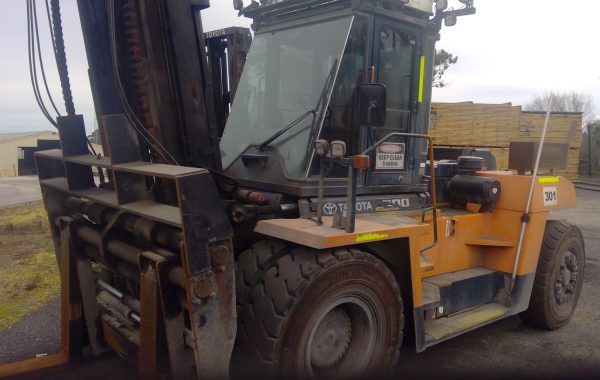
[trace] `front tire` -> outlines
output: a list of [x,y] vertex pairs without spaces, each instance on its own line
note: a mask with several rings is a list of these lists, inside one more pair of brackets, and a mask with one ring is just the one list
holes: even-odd
[[576,227],[564,221],[547,221],[536,273],[529,308],[521,314],[522,319],[529,324],[536,327],[552,330],[557,329],[568,323],[574,311],[581,293],[585,263],[584,243],[581,231]]
[[[243,369],[240,373],[280,378],[286,376],[296,378],[339,377],[344,378],[375,374],[392,368],[396,363],[402,341],[404,324],[403,305],[399,288],[393,275],[382,261],[360,250],[343,248],[330,251],[318,251],[300,247],[290,249],[276,243],[259,242],[239,257],[238,264],[239,280],[238,294],[240,298],[238,335],[236,342],[236,358]],[[267,249],[271,255],[264,254]]]

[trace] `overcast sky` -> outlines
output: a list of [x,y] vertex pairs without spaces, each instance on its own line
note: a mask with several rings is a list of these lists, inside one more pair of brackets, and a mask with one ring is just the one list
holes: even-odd
[[[477,15],[459,18],[456,26],[442,29],[439,46],[460,57],[458,63],[447,71],[445,80],[451,85],[434,91],[434,101],[458,102],[465,101],[524,104],[534,95],[547,90],[575,91],[592,94],[596,101],[596,115],[600,114],[600,50],[597,39],[600,0],[476,0]],[[3,52],[0,62],[0,133],[50,129],[50,125],[44,119],[36,105],[30,83],[27,59],[26,1],[0,0],[0,42]],[[87,77],[87,66],[75,0],[62,0],[61,4],[70,77],[77,113],[84,113],[88,131],[94,128],[93,108]],[[230,0],[211,0],[212,7],[202,14],[206,31],[234,25],[249,26],[249,20],[238,18]],[[62,113],[64,109],[47,31],[44,2],[38,0],[38,14],[42,36],[42,44],[45,48],[44,59],[53,97]],[[450,0],[451,6],[459,3]]]

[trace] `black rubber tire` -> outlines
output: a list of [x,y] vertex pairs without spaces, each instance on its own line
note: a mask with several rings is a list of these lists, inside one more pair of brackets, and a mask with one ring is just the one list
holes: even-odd
[[[354,308],[338,302],[354,296],[362,298],[376,310],[369,320],[376,320],[377,327],[368,331],[377,331],[369,341],[371,356],[359,373],[351,371],[352,375],[378,374],[393,368],[397,361],[403,336],[404,321],[403,304],[399,288],[393,275],[384,263],[367,253],[356,249],[340,249],[321,251],[300,247],[287,247],[284,243],[276,241],[260,241],[239,256],[237,273],[238,327],[232,372],[235,377],[301,378],[316,377],[328,377],[338,368],[346,369],[361,360],[364,351],[352,347],[359,347],[360,343],[353,343],[352,338],[360,336],[361,323],[364,319],[352,319],[350,343],[339,362],[324,370],[312,367],[311,349],[309,336],[316,336],[316,326],[320,326],[317,315],[321,315],[321,322],[334,306]],[[356,351],[358,358],[350,359]]]
[[[573,314],[581,292],[585,263],[584,243],[581,231],[576,227],[564,221],[551,220],[547,221],[535,276],[532,293],[528,309],[521,314],[522,319],[527,323],[535,327],[552,330],[557,329],[567,324]],[[561,266],[566,254],[576,256],[578,268],[574,288],[567,301],[562,304],[558,302],[555,291]]]

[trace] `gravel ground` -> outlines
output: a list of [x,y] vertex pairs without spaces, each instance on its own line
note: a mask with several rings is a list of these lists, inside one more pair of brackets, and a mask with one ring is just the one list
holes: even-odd
[[14,205],[38,200],[42,199],[39,181],[37,176],[25,176],[21,177],[12,177],[0,178],[0,207],[3,206]]
[[[517,317],[512,317],[474,331],[435,346],[420,354],[416,354],[411,346],[403,348],[400,361],[397,367],[397,374],[407,378],[469,378],[473,377],[502,378],[600,378],[600,341],[598,334],[600,323],[600,193],[578,190],[578,208],[555,213],[553,217],[566,219],[582,228],[586,246],[586,268],[581,300],[570,324],[556,331],[545,331],[528,327]],[[0,362],[22,359],[40,353],[57,351],[59,347],[58,303],[56,299],[8,330],[0,334]],[[87,380],[112,378],[135,377],[135,370],[128,367],[112,353],[47,376],[46,378],[74,379],[83,378]]]
[[39,355],[54,353],[58,352],[60,348],[60,342],[59,338],[60,328],[60,306],[59,299],[53,299],[45,304],[36,312],[25,317],[17,324],[0,333],[0,363],[12,362],[29,358]]

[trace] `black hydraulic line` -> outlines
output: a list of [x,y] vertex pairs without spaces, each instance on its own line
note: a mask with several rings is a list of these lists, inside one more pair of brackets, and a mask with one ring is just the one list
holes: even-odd
[[75,109],[70,84],[65,49],[63,34],[59,0],[51,0],[51,10],[53,29],[53,37],[55,45],[55,56],[65,104],[67,114],[71,116],[75,115]]
[[97,279],[96,284],[101,288],[105,290],[111,294],[116,297],[129,307],[135,312],[139,314],[140,312],[140,300],[134,298],[129,296],[122,292],[105,282],[101,279]]
[[111,51],[111,55],[113,66],[114,77],[116,82],[124,112],[124,114],[128,120],[141,137],[167,162],[174,165],[179,165],[175,159],[159,141],[147,131],[142,122],[137,118],[128,101],[119,72],[118,58],[116,42],[116,17],[114,8],[115,4],[115,0],[111,0],[108,2],[109,14],[109,28]]
[[[138,254],[142,251],[139,248],[119,240],[114,239],[106,242],[106,248],[110,254],[135,268],[138,266]],[[77,235],[81,240],[99,250],[102,244],[102,239],[101,232],[94,228],[86,226],[78,227]],[[182,267],[177,265],[170,268],[167,276],[172,283],[185,290],[185,273]],[[177,256],[175,253],[171,252],[171,256]]]
[[56,44],[54,40],[54,31],[52,25],[51,15],[50,10],[50,6],[48,0],[45,0],[45,4],[47,19],[49,27],[49,31],[53,48],[53,52],[56,52]]
[[100,306],[106,309],[114,316],[121,320],[127,324],[131,322],[140,323],[140,313],[138,309],[137,313],[131,306],[126,304],[122,299],[120,299],[113,294],[107,290],[103,289],[97,292],[97,300]]
[[[60,4],[58,0],[51,0],[51,12],[48,4],[48,0],[46,0],[46,9],[54,54],[64,99],[67,114],[71,116],[75,115],[75,109],[71,90],[63,35],[60,8]],[[40,54],[40,64],[45,85],[52,104],[59,116],[61,116],[56,107],[49,92],[43,68],[41,53]],[[38,50],[40,49],[38,28],[37,23],[37,14],[35,6],[35,0],[31,0],[33,4],[33,8],[35,20],[35,25],[38,42]],[[93,156],[97,154],[91,142],[86,138],[89,149]],[[98,169],[101,182],[104,182],[102,170]]]
[[30,3],[32,3],[32,19],[35,30],[34,37],[35,35],[37,45],[37,49],[39,60],[40,69],[46,93],[51,104],[58,116],[62,116],[61,115],[55,103],[50,92],[46,77],[41,50],[41,47],[39,35],[39,30],[37,12],[36,2],[34,0]]
[[[158,223],[144,224],[144,218],[131,214],[129,214],[123,217],[123,228],[127,231],[151,244],[156,244],[175,251],[179,250],[181,243],[183,239],[181,230]],[[96,203],[93,201],[88,201],[75,197],[70,197],[65,200],[64,206],[75,212],[80,212],[95,223],[103,227],[110,223],[117,213],[116,209]]]
[[42,113],[51,124],[56,127],[56,122],[50,115],[43,102],[39,89],[37,78],[37,73],[35,57],[35,45],[34,28],[32,18],[32,5],[30,0],[26,1],[27,9],[27,23],[28,45],[28,59],[30,76],[32,87],[36,101]]
[[[35,57],[34,53],[32,56],[32,40],[33,36],[31,18],[31,4],[29,0],[26,2],[27,10],[27,28],[28,50],[28,59],[29,71],[33,92],[37,103],[45,117],[48,117],[47,110],[44,106],[40,100],[38,90],[36,86],[37,82],[35,76],[35,71],[33,68],[33,60]],[[35,48],[33,47],[33,48],[35,52]]]
[[[39,34],[37,12],[35,0],[31,0],[33,7],[33,19],[35,27],[35,35],[37,42],[37,47],[40,64],[40,67],[45,88],[47,94],[52,106],[59,117],[63,115],[58,110],[50,92],[45,73],[41,51],[41,46],[39,38]],[[51,39],[53,48],[53,52],[56,59],[56,53],[57,51],[54,36],[54,28],[53,30],[50,14],[50,9],[48,4],[48,0],[46,0],[46,11]],[[91,153],[95,155],[97,154],[91,142],[86,138],[89,148]],[[104,177],[101,169],[98,169],[99,174],[102,184],[104,181]],[[67,81],[68,79],[68,71],[67,73]],[[63,44],[63,51],[64,49],[64,42]],[[70,85],[69,87],[69,94],[70,92]],[[72,97],[71,102],[72,104]]]
[[[35,99],[44,117],[57,129],[57,122],[53,119],[44,103],[39,86],[37,74],[36,51],[37,50],[41,72],[46,92],[51,103],[58,116],[61,116],[52,98],[47,81],[43,64],[43,59],[41,53],[41,46],[39,36],[39,30],[36,5],[34,0],[27,0],[27,16],[28,38],[28,52],[30,76]],[[51,25],[49,15],[49,10],[47,7],[47,15],[48,15],[54,53],[56,54],[56,49]],[[96,152],[88,138],[87,140],[88,145],[92,154],[96,155]],[[99,174],[102,182],[104,182],[103,178],[103,174],[99,168]]]

